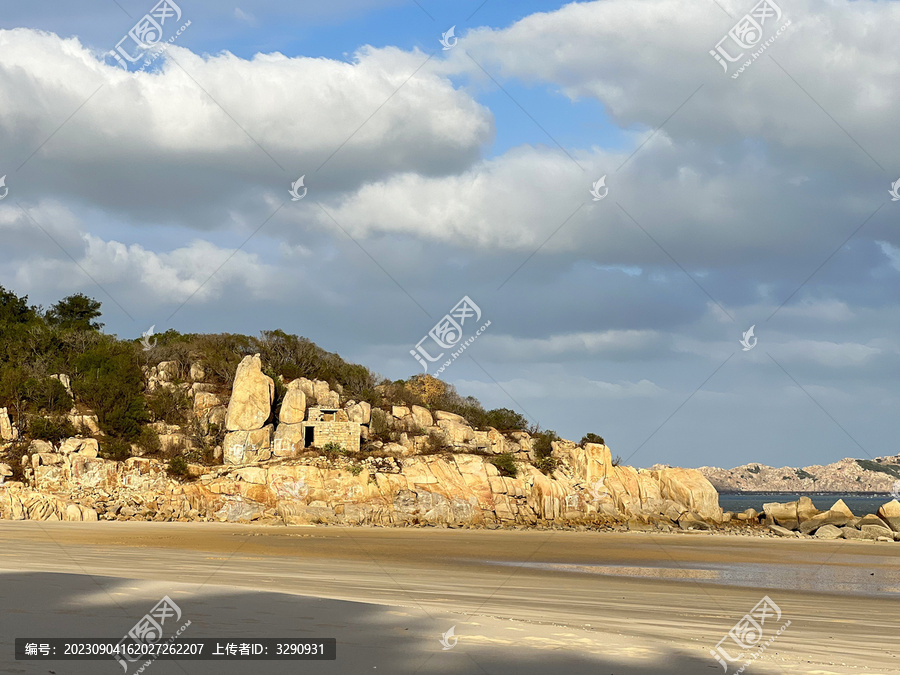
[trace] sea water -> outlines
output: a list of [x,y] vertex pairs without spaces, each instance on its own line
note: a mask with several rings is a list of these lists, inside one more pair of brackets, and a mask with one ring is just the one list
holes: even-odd
[[723,510],[738,513],[750,508],[756,509],[759,513],[763,511],[763,504],[769,502],[778,502],[782,503],[796,501],[802,496],[806,496],[810,498],[817,509],[824,511],[829,509],[837,500],[842,499],[854,514],[859,516],[877,512],[878,508],[883,504],[895,498],[889,494],[870,495],[826,493],[824,494],[806,493],[719,493],[719,504]]

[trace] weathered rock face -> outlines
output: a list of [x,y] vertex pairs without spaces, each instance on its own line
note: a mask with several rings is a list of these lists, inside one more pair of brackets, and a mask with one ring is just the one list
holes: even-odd
[[809,534],[826,525],[831,525],[837,528],[846,525],[856,519],[837,510],[829,510],[806,520],[799,525],[799,530],[805,534]]
[[298,455],[303,446],[304,431],[302,423],[291,424],[282,422],[277,426],[274,436],[273,453],[275,457],[291,458]]
[[[552,521],[568,523],[607,518],[631,521],[636,529],[673,525],[680,517],[699,529],[706,520],[721,516],[710,505],[711,487],[692,474],[671,470],[663,476],[664,485],[650,472],[612,466],[607,447],[570,448],[551,478],[527,463],[521,463],[518,477],[502,477],[496,467],[482,456],[469,454],[422,456],[403,459],[368,458],[357,472],[319,458],[312,461],[290,461],[236,469],[196,467],[196,474],[209,471],[194,483],[182,484],[169,479],[161,462],[135,457],[123,463],[85,457],[78,454],[36,453],[32,457],[36,490],[69,496],[90,508],[96,507],[103,518],[187,519],[192,518],[243,521],[277,517],[288,523],[483,525],[526,525]],[[686,495],[691,488],[701,491],[689,504],[675,501],[671,496]],[[259,430],[232,433],[270,435],[271,425]]]
[[13,426],[9,417],[7,408],[0,408],[0,441],[7,442],[16,440],[18,437],[18,432]]
[[346,408],[349,421],[358,423],[362,425],[366,425],[370,424],[371,418],[371,405],[366,402],[359,402]]
[[206,375],[206,370],[203,364],[198,362],[193,362],[190,367],[190,379],[194,382],[201,382],[205,379]]
[[274,429],[273,425],[268,425],[260,429],[230,432],[226,434],[223,447],[224,464],[242,464],[268,460],[272,455],[272,445]]
[[821,539],[835,539],[842,538],[843,534],[839,528],[832,524],[826,524],[818,529],[815,534],[815,537]]
[[204,415],[206,415],[214,408],[221,406],[223,402],[220,397],[213,393],[198,391],[194,395],[194,400],[193,411],[195,416],[202,419]]
[[890,528],[893,532],[900,532],[900,503],[895,499],[881,506],[878,511],[877,514]]
[[84,428],[89,434],[96,434],[100,433],[98,416],[94,414],[71,414],[66,416],[76,429]]
[[716,520],[720,520],[722,511],[718,503],[718,493],[709,481],[696,469],[672,468],[650,472],[659,481],[661,497],[679,503],[685,504],[694,512],[705,518]]
[[0,519],[19,520],[64,521],[98,521],[98,515],[94,509],[28,488],[19,483],[9,483],[0,486]]
[[274,380],[262,373],[261,360],[259,355],[245,357],[238,366],[226,418],[226,431],[232,431],[261,429],[269,419],[275,390]]
[[223,446],[223,456],[225,464],[241,464],[271,458],[272,426],[263,427],[270,418],[275,391],[274,381],[262,372],[261,358],[257,355],[245,357],[238,366],[225,420],[226,434]]
[[773,502],[764,504],[763,506],[766,516],[770,523],[773,522],[789,530],[796,530],[799,526],[799,521],[797,509],[798,502],[783,503]]
[[279,422],[283,424],[297,424],[303,421],[306,413],[306,395],[300,385],[300,380],[293,380],[287,386],[287,390],[282,402],[279,414]]
[[59,451],[60,454],[66,454],[77,453],[83,456],[94,458],[98,457],[99,453],[99,444],[97,440],[92,438],[70,438],[65,440],[60,444]]

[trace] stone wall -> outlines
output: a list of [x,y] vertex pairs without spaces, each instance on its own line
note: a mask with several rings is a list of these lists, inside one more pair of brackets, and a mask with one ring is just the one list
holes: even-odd
[[312,445],[318,448],[323,448],[329,443],[336,443],[349,452],[360,452],[360,434],[361,424],[353,422],[335,422],[325,421],[323,422],[307,422],[302,425],[304,429],[313,428],[313,436]]

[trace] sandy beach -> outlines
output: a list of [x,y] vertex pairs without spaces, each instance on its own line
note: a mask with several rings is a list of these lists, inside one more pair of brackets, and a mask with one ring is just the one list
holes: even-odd
[[[778,605],[789,626],[747,670],[757,673],[900,673],[894,637],[900,627],[900,562],[892,545],[869,542],[772,540],[729,536],[553,531],[510,531],[312,527],[259,527],[221,524],[0,522],[1,673],[118,673],[123,669],[114,662],[95,661],[39,663],[13,660],[14,637],[108,637],[123,634],[165,594],[180,605],[191,637],[336,637],[339,655],[336,662],[155,662],[151,670],[160,673],[320,672],[325,673],[610,673],[617,675],[723,672],[708,651],[766,594]],[[458,643],[444,650],[439,638],[453,626]]]

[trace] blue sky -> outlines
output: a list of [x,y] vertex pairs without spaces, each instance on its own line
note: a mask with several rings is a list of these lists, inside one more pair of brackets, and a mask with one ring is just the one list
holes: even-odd
[[[599,432],[628,463],[732,466],[746,462],[799,465],[896,454],[900,247],[897,207],[888,191],[900,175],[896,80],[900,51],[889,29],[900,19],[897,2],[792,3],[762,27],[767,52],[742,72],[737,61],[726,74],[709,53],[751,5],[670,0],[504,3],[355,0],[315,3],[185,1],[179,4],[190,26],[147,73],[126,72],[102,58],[153,4],[138,0],[93,0],[70,7],[42,1],[5,8],[0,23],[0,169],[11,192],[0,204],[0,283],[46,305],[75,291],[103,300],[108,331],[133,338],[146,329],[252,333],[275,327],[300,334],[394,379],[422,370],[408,352],[465,295],[477,303],[492,325],[440,376],[493,407],[513,407],[575,441],[588,431]],[[288,189],[303,174],[309,193],[293,202]],[[454,24],[458,44],[445,51],[438,40]],[[759,343],[745,352],[739,340],[752,325]],[[595,201],[590,188],[604,174],[607,193]]]

